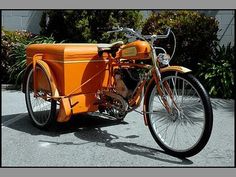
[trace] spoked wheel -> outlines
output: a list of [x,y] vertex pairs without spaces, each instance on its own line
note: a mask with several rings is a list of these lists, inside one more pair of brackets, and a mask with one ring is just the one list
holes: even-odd
[[162,77],[163,85],[165,82],[165,91],[166,99],[171,109],[171,110],[168,114],[167,110],[164,108],[164,104],[160,96],[157,92],[157,90],[155,82],[152,83],[150,91],[147,96],[147,112],[146,114],[149,128],[153,137],[160,147],[164,149],[168,153],[174,156],[181,157],[189,157],[194,155],[201,151],[205,146],[209,139],[211,133],[213,121],[213,116],[212,109],[209,97],[207,93],[199,81],[195,77],[190,74],[182,74],[175,72],[177,73],[170,73]]
[[[56,112],[56,101],[52,99],[51,100],[52,91],[50,82],[48,77],[44,70],[41,66],[37,65],[36,66],[35,71],[32,68],[27,77],[26,86],[26,91],[25,95],[26,103],[29,115],[32,121],[35,126],[41,129],[47,129],[55,122],[56,116],[55,118]],[[36,95],[35,96],[34,89],[34,72],[35,72],[37,72],[37,84],[38,86]]]

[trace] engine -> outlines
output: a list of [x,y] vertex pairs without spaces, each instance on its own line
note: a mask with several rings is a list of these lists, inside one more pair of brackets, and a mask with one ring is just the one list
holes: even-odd
[[128,111],[129,106],[128,105],[128,100],[132,95],[139,82],[139,74],[137,70],[135,69],[130,68],[128,69],[118,69],[114,71],[115,73],[115,92],[110,90],[102,91],[102,92],[97,95],[99,95],[98,99],[100,100],[99,109],[100,113],[106,112],[110,115],[116,118],[121,120],[124,118]]
[[115,88],[118,94],[120,94],[122,96],[127,99],[132,95],[140,80],[138,70],[134,68],[121,68],[123,69],[119,69],[115,70]]

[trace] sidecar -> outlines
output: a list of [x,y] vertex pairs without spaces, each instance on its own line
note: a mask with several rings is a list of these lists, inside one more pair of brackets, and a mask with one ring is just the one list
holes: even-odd
[[[60,103],[59,114],[56,121],[62,122],[67,121],[72,114],[96,111],[98,106],[95,104],[97,91],[102,88],[108,86],[109,78],[109,56],[106,52],[101,54],[101,51],[108,51],[115,47],[122,45],[122,43],[116,43],[114,44],[33,44],[28,46],[26,50],[27,60],[27,68],[25,74],[23,85],[23,92],[26,92],[26,98],[28,93],[29,100],[36,99],[39,97],[43,98],[45,101],[50,102],[51,100],[55,100]],[[29,112],[33,110],[32,102],[28,101],[27,105]],[[26,90],[32,87],[31,92]],[[38,94],[44,92],[43,96]],[[30,73],[32,78],[30,83]]]

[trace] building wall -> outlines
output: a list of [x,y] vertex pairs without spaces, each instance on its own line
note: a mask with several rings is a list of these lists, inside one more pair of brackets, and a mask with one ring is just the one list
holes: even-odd
[[[35,34],[39,34],[40,30],[40,28],[39,24],[43,11],[37,10],[3,10],[2,13],[2,26],[7,29],[10,30],[25,30],[30,31]],[[227,45],[230,41],[233,45],[235,44],[234,40],[235,32],[235,15],[233,10],[212,10],[204,11],[206,10],[200,12],[204,12],[207,15],[215,17],[219,22],[219,29],[218,36],[220,40],[220,44],[223,45]],[[148,17],[151,11],[142,11],[143,15],[144,13],[144,18]]]
[[234,38],[235,40],[235,16],[234,11],[221,10],[217,12],[215,16],[216,18],[219,22],[219,29],[218,36],[220,40],[220,44],[223,45],[227,45],[230,41],[233,46],[235,43]]
[[43,11],[37,10],[3,10],[2,13],[2,27],[8,30],[26,30],[31,32],[38,35],[41,29],[39,24]]

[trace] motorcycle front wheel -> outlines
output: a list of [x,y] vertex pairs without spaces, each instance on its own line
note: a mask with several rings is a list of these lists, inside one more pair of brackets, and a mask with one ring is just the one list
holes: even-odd
[[183,158],[192,156],[200,152],[206,145],[210,137],[212,129],[213,120],[213,116],[211,104],[208,94],[199,81],[192,75],[187,73],[185,74],[176,72],[172,73],[169,73],[162,76],[162,83],[169,86],[164,88],[165,97],[172,111],[168,113],[160,96],[157,91],[156,84],[153,80],[150,86],[150,90],[147,94],[146,111],[147,122],[150,131],[153,137],[160,147],[166,152],[171,155]]

